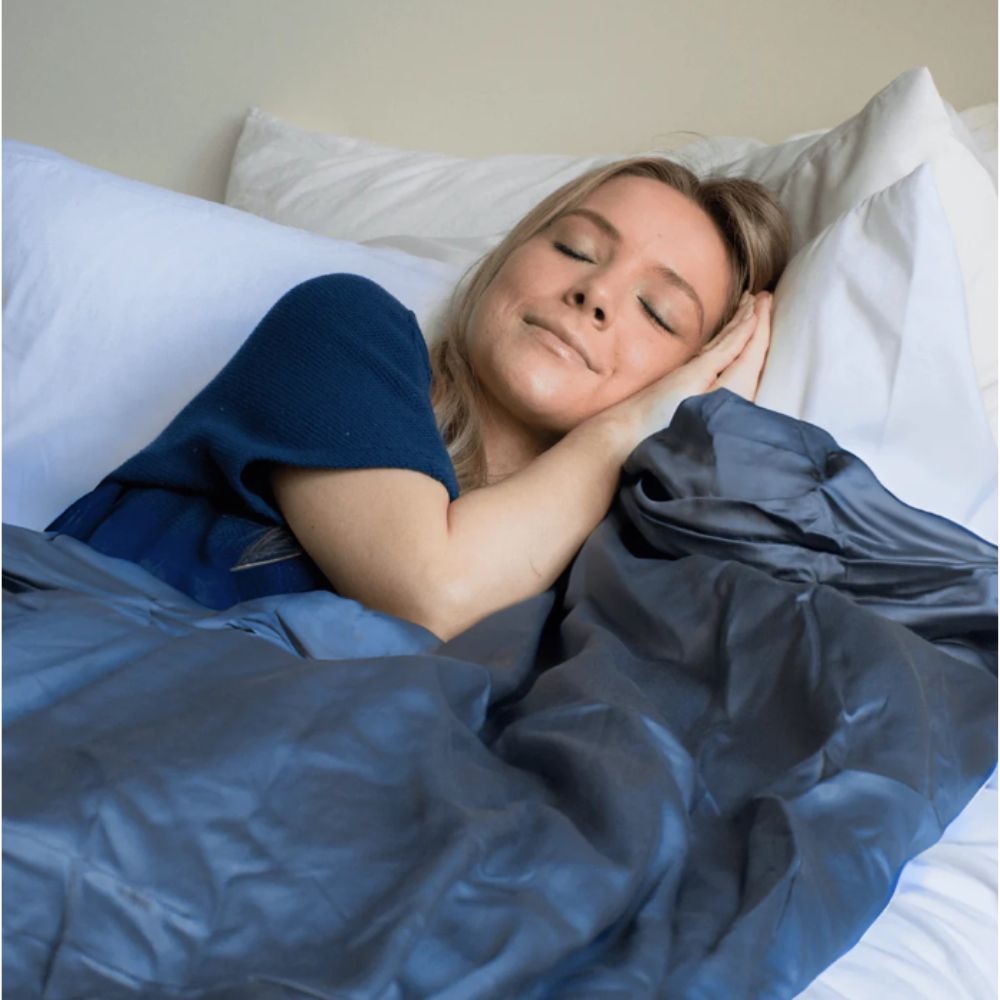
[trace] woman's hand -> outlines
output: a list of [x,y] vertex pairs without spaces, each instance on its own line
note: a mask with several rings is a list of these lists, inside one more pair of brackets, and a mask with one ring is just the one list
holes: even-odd
[[726,388],[751,401],[755,398],[770,342],[772,296],[765,291],[755,296],[745,293],[732,320],[696,355],[683,365],[605,412],[612,419],[623,417],[634,424],[636,436],[635,443],[667,426],[681,402],[688,397]]
[[[733,321],[719,334],[724,337],[735,324],[742,323],[751,329],[749,339],[734,361],[718,374],[714,384],[707,391],[716,388],[726,388],[751,401],[755,400],[770,342],[772,297],[770,293],[762,292],[755,296],[748,296],[751,306],[751,318],[744,321],[741,307]],[[709,350],[712,344],[704,350]]]

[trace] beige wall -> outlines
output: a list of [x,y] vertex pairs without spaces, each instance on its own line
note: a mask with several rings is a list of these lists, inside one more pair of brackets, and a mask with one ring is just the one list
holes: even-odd
[[245,108],[253,104],[305,127],[357,135],[400,146],[472,154],[503,152],[629,152],[660,145],[675,130],[777,139],[793,132],[830,126],[853,112],[896,74],[914,65],[929,65],[940,91],[958,110],[997,99],[997,0],[545,0],[5,0],[3,7],[3,133],[145,181],[218,199]]

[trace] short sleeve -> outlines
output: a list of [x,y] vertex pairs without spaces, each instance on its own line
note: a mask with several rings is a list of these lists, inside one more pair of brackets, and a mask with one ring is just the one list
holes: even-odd
[[214,495],[229,494],[237,510],[241,504],[270,521],[284,523],[270,490],[269,469],[278,464],[312,468],[404,468],[422,472],[442,482],[453,500],[459,495],[454,470],[435,422],[430,400],[431,373],[426,345],[413,313],[377,284],[357,275],[324,275],[295,286],[273,306],[229,363],[152,444],[116,470],[108,479]]

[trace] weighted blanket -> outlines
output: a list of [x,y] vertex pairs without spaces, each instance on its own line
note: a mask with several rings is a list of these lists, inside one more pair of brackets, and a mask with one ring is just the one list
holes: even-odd
[[934,842],[988,776],[996,758],[996,549],[955,524],[904,505],[824,431],[718,392],[686,401],[668,429],[642,443],[625,464],[615,504],[553,590],[493,615],[444,645],[424,630],[323,591],[256,600],[216,613],[203,608],[131,564],[104,557],[72,539],[4,528],[4,997],[244,1000],[449,998],[685,998],[791,998],[856,940],[887,902],[905,860]]

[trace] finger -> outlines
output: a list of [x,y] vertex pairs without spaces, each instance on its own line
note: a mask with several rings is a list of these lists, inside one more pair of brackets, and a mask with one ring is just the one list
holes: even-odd
[[769,348],[771,327],[770,321],[771,311],[771,301],[770,296],[762,296],[758,299],[755,314],[755,328],[750,340],[736,362],[743,364],[748,368],[754,368],[759,375],[763,368]]
[[758,320],[752,337],[742,352],[720,376],[717,382],[718,387],[728,388],[750,400],[755,399],[770,344],[770,301],[761,301],[758,308]]

